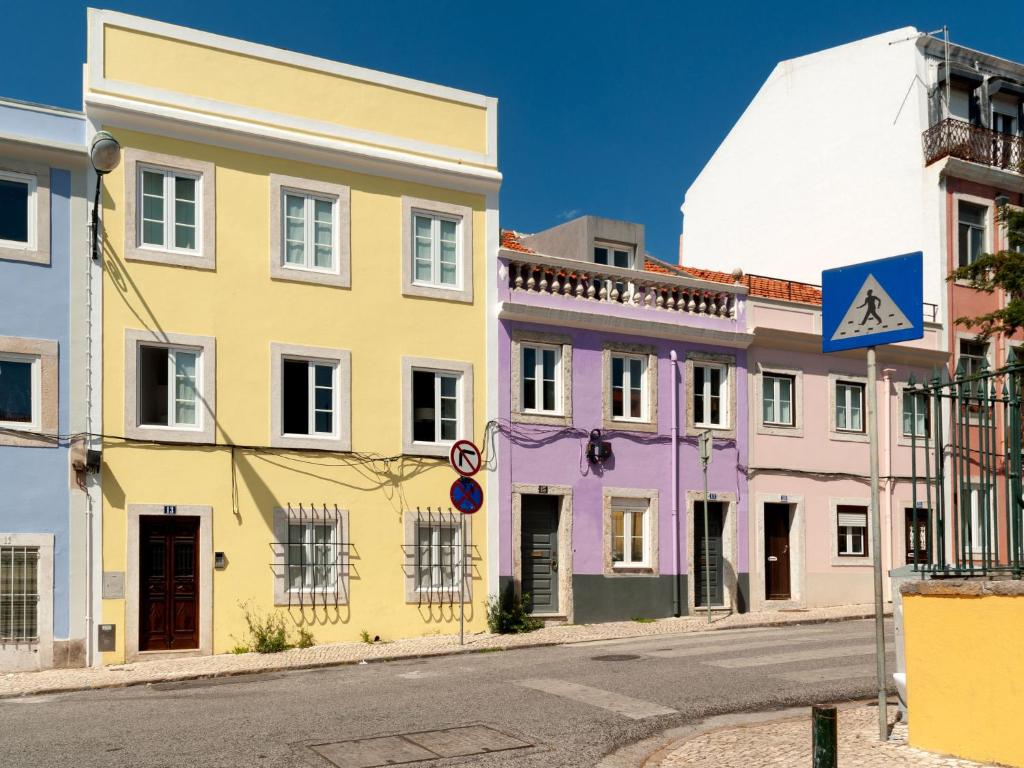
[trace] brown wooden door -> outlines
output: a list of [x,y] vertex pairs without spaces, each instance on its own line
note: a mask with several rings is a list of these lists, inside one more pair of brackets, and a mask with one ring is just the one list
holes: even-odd
[[791,600],[789,539],[790,529],[789,505],[766,503],[764,509],[765,553],[765,592],[767,600]]
[[140,520],[140,580],[139,650],[146,651],[193,649],[198,648],[199,534],[199,518],[193,517],[164,516],[143,516]]

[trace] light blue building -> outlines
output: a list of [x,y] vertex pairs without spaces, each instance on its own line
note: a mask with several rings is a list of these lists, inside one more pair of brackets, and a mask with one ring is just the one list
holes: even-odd
[[86,291],[90,258],[87,228],[87,172],[86,123],[82,113],[0,99],[0,476],[4,490],[0,497],[0,671],[84,665],[88,596],[88,565],[86,473],[73,470],[73,452],[80,467],[84,454],[74,436],[86,431]]

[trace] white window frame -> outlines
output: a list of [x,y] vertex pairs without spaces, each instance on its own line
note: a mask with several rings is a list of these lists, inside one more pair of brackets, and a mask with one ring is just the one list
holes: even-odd
[[[401,244],[402,260],[402,294],[408,297],[421,297],[466,303],[473,303],[474,262],[473,209],[467,206],[404,196],[402,200],[402,240]],[[417,215],[456,222],[456,285],[438,283],[440,271],[440,239],[432,236],[432,278],[430,282],[417,280],[415,276],[415,219]],[[436,225],[432,224],[432,234]]]
[[[181,345],[173,345],[144,342],[140,344],[138,361],[141,366],[142,358],[141,352],[143,348],[165,350],[168,369],[168,385],[167,390],[168,424],[155,424],[143,422],[141,417],[143,398],[140,371],[137,371],[136,385],[139,389],[137,395],[138,411],[137,422],[141,428],[147,429],[203,432],[204,410],[202,399],[203,385],[203,348]],[[195,384],[194,382],[196,424],[178,424],[176,417],[176,357],[179,352],[195,355]]]
[[[846,563],[863,564],[870,561],[870,553],[869,534],[871,523],[871,515],[869,506],[865,504],[843,500],[838,500],[832,506],[834,541],[836,559]],[[848,549],[855,539],[852,529],[856,526],[844,526],[839,524],[839,507],[855,507],[864,512],[865,522],[861,538],[862,544],[862,551],[858,552],[849,551],[845,552],[840,552],[839,541],[841,537],[845,538]],[[844,528],[848,529],[846,533],[842,533]]]
[[[420,519],[415,525],[415,540],[414,545],[418,562],[414,567],[414,588],[417,593],[435,593],[451,589],[459,590],[464,573],[463,563],[465,552],[462,542],[463,526],[446,522],[442,523],[433,523]],[[445,549],[451,549],[453,557],[451,565],[452,577],[451,582],[446,582],[441,578],[443,565],[440,561],[435,565],[430,557],[425,567],[419,555],[420,548],[425,545],[420,544],[420,532],[423,528],[429,530],[431,534],[430,548],[437,551],[440,558]],[[440,543],[441,529],[452,532],[456,541],[450,545]],[[421,579],[423,568],[429,569],[431,585],[425,585]]]
[[[795,427],[795,392],[796,388],[795,377],[791,375],[766,371],[762,373],[762,423],[767,426],[778,427]],[[783,421],[776,417],[770,420],[764,417],[765,407],[768,402],[764,397],[765,385],[769,379],[773,380],[771,401],[773,413],[777,414],[780,410],[781,396],[781,388],[780,384],[784,379],[789,385],[789,399],[790,421]]]
[[[341,520],[332,520],[314,519],[310,517],[286,521],[288,535],[283,542],[284,550],[285,585],[286,595],[319,595],[325,593],[333,596],[338,590],[342,567],[342,557]],[[312,539],[316,527],[330,528],[332,541],[328,543],[328,552],[333,554],[334,560],[328,560],[325,566],[333,577],[325,584],[319,586],[315,585],[316,551],[317,543],[306,538]],[[299,546],[313,554],[313,559],[304,563],[291,563],[291,551],[293,546]],[[301,526],[303,533],[302,541],[292,545],[290,534],[291,526]],[[302,569],[302,587],[297,588],[293,587],[291,577],[294,569]],[[306,587],[305,570],[310,568],[312,583]]]
[[[132,439],[190,443],[215,443],[216,407],[216,339],[212,337],[168,332],[160,332],[127,328],[124,332],[124,435]],[[198,353],[196,364],[197,420],[198,426],[172,426],[140,424],[141,404],[140,378],[141,350],[143,346],[154,348],[177,348]]]
[[[414,371],[434,373],[435,387],[435,413],[439,415],[439,395],[440,387],[438,375],[449,375],[457,378],[456,401],[456,439],[472,439],[473,425],[473,407],[474,385],[472,364],[457,361],[403,356],[402,361],[402,453],[408,455],[447,457],[453,441],[430,442],[414,440],[413,383]],[[435,422],[435,436],[439,435],[440,420]]]
[[[848,434],[865,434],[865,410],[866,388],[865,383],[839,378],[834,383],[833,395],[834,399],[833,406],[835,431]],[[851,409],[851,399],[848,395],[843,398],[847,424],[846,426],[840,426],[839,417],[840,388],[844,388],[847,394],[852,390],[859,391],[859,402],[860,426],[852,429],[849,425]]]
[[[311,438],[336,439],[339,432],[339,401],[340,397],[339,376],[339,364],[337,360],[309,358],[295,355],[282,355],[282,372],[284,362],[298,362],[305,363],[307,367],[307,401],[308,405],[307,420],[308,431],[304,433],[289,433],[284,431],[283,420],[280,426],[282,437],[306,439]],[[332,401],[331,416],[332,430],[328,432],[322,432],[315,429],[316,414],[320,411],[316,408],[315,399],[316,389],[319,388],[315,381],[315,370],[318,366],[331,368],[331,383]],[[284,386],[282,381],[282,398],[284,395]]]
[[[914,437],[915,442],[922,442],[930,439],[931,425],[931,402],[927,393],[919,390],[904,388],[900,390],[900,436],[909,440]],[[919,405],[923,401],[925,425],[925,433],[920,435],[917,430],[918,425]],[[907,401],[909,397],[911,408],[912,431],[908,432],[905,427],[907,412]]]
[[[980,556],[984,554],[983,540],[983,534],[981,522],[981,502],[983,486],[970,482],[969,487],[969,506],[971,539],[970,554]],[[990,524],[995,517],[994,506],[997,501],[994,488],[990,488],[988,496],[989,518]],[[989,533],[989,543],[988,551],[991,557],[996,553],[997,541],[996,532],[993,527]]]
[[5,352],[0,351],[0,361],[20,363],[27,363],[31,364],[30,384],[31,422],[0,421],[0,428],[10,430],[29,432],[40,432],[42,424],[42,392],[41,373],[42,363],[41,356],[37,355]]
[[[510,329],[511,363],[511,418],[513,422],[562,426],[572,426],[572,362],[573,350],[571,337],[563,334],[517,329]],[[524,347],[541,348],[557,348],[557,401],[555,410],[543,411],[533,409],[529,410],[524,409],[523,363],[524,359],[523,351]]]
[[[154,164],[139,162],[136,168],[136,233],[138,248],[142,250],[193,256],[201,255],[203,240],[203,195],[204,175],[200,172],[160,166]],[[163,180],[164,226],[164,241],[162,245],[148,243],[144,241],[144,201],[145,193],[143,179],[145,173],[153,173],[161,175]],[[195,207],[195,248],[178,247],[175,242],[176,214],[175,182],[179,177],[195,180],[195,199],[192,203]]]
[[[411,271],[413,285],[440,290],[457,291],[462,290],[462,244],[461,229],[463,222],[461,217],[415,207],[411,211],[412,221],[411,232],[413,240],[411,247],[412,260]],[[417,218],[425,218],[431,220],[431,280],[421,280],[416,277],[416,228],[415,223]],[[440,229],[442,220],[455,224],[455,283],[441,283],[441,248]]]
[[[463,394],[462,389],[462,378],[459,372],[414,366],[411,373],[429,373],[433,375],[434,389],[434,440],[429,441],[413,439],[413,445],[442,446],[450,446],[459,439],[462,433],[462,427],[460,413]],[[441,382],[444,377],[455,379],[456,392],[455,397],[456,425],[455,429],[456,437],[450,440],[445,439],[441,436],[442,426],[441,408],[443,399]],[[410,392],[410,402],[414,409],[414,400]]]
[[[631,269],[635,267],[636,263],[636,248],[632,245],[620,244],[604,241],[594,241],[593,248],[591,254],[593,263],[599,266],[606,266]],[[615,251],[621,251],[627,254],[628,263],[626,267],[620,267],[613,263]],[[603,265],[596,261],[596,250],[599,248],[608,250],[609,260],[608,265]]]
[[[282,269],[304,271],[332,275],[339,274],[339,247],[341,223],[339,199],[334,196],[289,186],[282,186],[280,194],[280,241],[277,245],[280,249]],[[287,261],[287,196],[303,198],[304,230],[303,253],[304,262],[300,264]],[[320,267],[315,265],[315,219],[314,215],[316,202],[325,202],[331,205],[331,267]]]
[[[545,344],[534,342],[522,342],[520,346],[520,402],[525,404],[528,384],[525,358],[527,350],[534,350],[536,359],[533,374],[534,400],[540,407],[528,408],[523,405],[521,409],[521,413],[555,416],[562,416],[563,404],[562,345]],[[546,351],[554,354],[554,407],[549,409],[543,407],[543,355]]]
[[[321,604],[321,600],[329,604],[347,605],[349,594],[349,513],[347,509],[336,509],[335,515],[325,520],[322,515],[307,514],[296,514],[295,509],[273,508],[273,530],[276,541],[274,548],[274,604],[280,606],[294,605],[298,602],[309,604]],[[337,544],[334,585],[327,587],[292,589],[290,575],[289,528],[290,524],[301,525],[334,525],[334,540]]]
[[[613,351],[610,356],[608,373],[612,399],[611,420],[634,423],[642,423],[648,421],[650,408],[648,392],[649,386],[648,356]],[[641,365],[641,371],[639,387],[641,396],[640,413],[635,415],[630,412],[627,416],[626,411],[631,409],[630,405],[631,401],[630,393],[634,387],[632,380],[630,361],[639,361]],[[623,415],[614,416],[614,396],[615,390],[613,370],[616,359],[623,361]]]
[[[351,352],[347,350],[305,346],[275,342],[271,342],[270,396],[271,400],[270,423],[271,446],[279,448],[326,450],[351,452]],[[324,433],[296,434],[284,432],[284,364],[286,360],[304,362],[308,364],[332,366],[334,370],[333,430],[331,434]],[[313,418],[313,393],[309,392],[311,411],[308,418]]]
[[37,248],[39,223],[38,218],[38,179],[36,175],[4,170],[0,169],[0,179],[27,184],[28,188],[26,212],[27,218],[26,241],[0,239],[0,249],[6,249],[26,251],[35,251]]
[[[609,543],[613,569],[651,568],[651,515],[650,504],[647,499],[635,498],[612,497],[610,504],[610,527],[611,539]],[[641,560],[635,562],[632,558],[632,547],[627,545],[627,541],[631,546],[633,537],[632,532],[633,517],[638,514],[642,516],[641,534],[643,555]],[[615,562],[615,516],[620,513],[623,515],[623,559]]]
[[[730,394],[731,378],[729,374],[730,366],[722,363],[695,360],[693,364],[694,379],[691,383],[693,407],[693,420],[694,426],[699,428],[722,429],[728,429],[731,423],[730,402]],[[698,418],[696,396],[696,372],[699,367],[705,370],[703,385],[702,398],[705,412],[702,417],[710,412],[710,395],[709,391],[710,378],[706,373],[714,368],[720,371],[720,390],[718,394],[721,420],[717,422],[707,421],[703,418]]]

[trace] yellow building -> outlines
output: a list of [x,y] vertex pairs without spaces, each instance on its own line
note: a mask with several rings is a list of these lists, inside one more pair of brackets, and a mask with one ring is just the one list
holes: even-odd
[[103,329],[92,382],[102,395],[102,594],[96,622],[114,625],[115,648],[102,657],[107,664],[167,653],[221,653],[248,641],[245,614],[281,612],[294,639],[302,626],[319,642],[458,632],[461,603],[468,631],[482,630],[488,585],[488,506],[462,524],[450,511],[448,449],[456,437],[483,442],[492,407],[488,400],[488,336],[498,238],[495,99],[122,14],[90,10],[85,102],[92,130],[110,131],[123,146],[122,164],[104,179],[102,279],[95,281],[92,308]]

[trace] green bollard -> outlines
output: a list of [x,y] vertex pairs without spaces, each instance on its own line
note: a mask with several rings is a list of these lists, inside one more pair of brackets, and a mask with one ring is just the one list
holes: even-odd
[[837,768],[837,709],[833,706],[813,705],[812,710],[812,768]]

